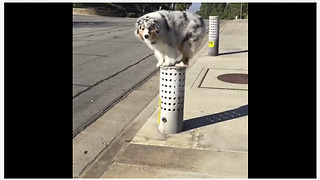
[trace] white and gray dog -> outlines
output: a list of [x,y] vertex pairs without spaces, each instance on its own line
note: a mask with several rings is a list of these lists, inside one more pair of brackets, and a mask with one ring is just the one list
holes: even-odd
[[[135,35],[149,46],[153,51],[154,49],[154,54],[158,61],[157,67],[161,66],[186,65],[187,67],[190,58],[195,52],[200,45],[205,33],[205,24],[203,20],[199,15],[184,11],[175,11],[159,10],[161,11],[152,12],[144,15],[138,18],[136,22],[136,26]],[[182,59],[178,61],[176,60],[181,53],[182,55]]]

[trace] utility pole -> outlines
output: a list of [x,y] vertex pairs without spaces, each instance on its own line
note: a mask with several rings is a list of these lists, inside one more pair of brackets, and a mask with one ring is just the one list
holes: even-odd
[[242,3],[240,3],[241,7],[240,8],[240,16],[239,16],[241,20],[242,18],[241,19],[242,9]]

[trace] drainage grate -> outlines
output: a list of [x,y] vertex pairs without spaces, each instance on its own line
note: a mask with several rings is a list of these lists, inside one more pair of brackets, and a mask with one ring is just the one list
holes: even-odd
[[248,74],[235,73],[231,73],[229,74],[223,74],[218,76],[217,79],[221,81],[227,82],[227,83],[244,84],[248,84]]
[[221,89],[238,90],[248,90],[248,70],[240,69],[221,69],[209,68],[211,69],[207,69],[205,74],[203,77],[199,86],[199,88]]

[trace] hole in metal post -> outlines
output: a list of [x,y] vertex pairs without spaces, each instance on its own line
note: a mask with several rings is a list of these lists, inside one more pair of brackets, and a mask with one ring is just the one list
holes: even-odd
[[167,120],[164,116],[162,119],[163,123],[166,123],[167,121]]

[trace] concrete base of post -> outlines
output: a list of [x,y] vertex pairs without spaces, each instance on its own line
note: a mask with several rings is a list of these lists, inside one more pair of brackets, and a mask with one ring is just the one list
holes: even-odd
[[172,134],[181,132],[183,127],[183,123],[184,101],[185,83],[186,71],[186,66],[169,66],[167,67],[160,67],[160,91],[159,104],[158,127],[159,131],[164,134]]

